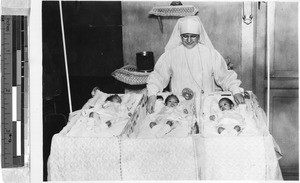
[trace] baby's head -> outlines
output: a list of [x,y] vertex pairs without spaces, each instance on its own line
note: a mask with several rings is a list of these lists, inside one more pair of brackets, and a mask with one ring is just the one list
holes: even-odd
[[158,95],[157,98],[157,100],[163,101],[165,99],[160,95]]
[[152,128],[156,125],[158,124],[156,122],[152,122],[149,124],[150,128]]
[[228,98],[222,98],[221,100],[220,98],[218,105],[219,103],[219,107],[221,111],[227,110],[231,110],[234,106],[234,103]]
[[172,94],[168,96],[165,101],[165,105],[169,107],[174,107],[178,105],[179,101],[178,97],[176,95]]
[[116,103],[121,103],[122,101],[121,97],[116,94],[114,95],[112,95],[108,97],[107,98],[105,101],[106,103],[108,101]]

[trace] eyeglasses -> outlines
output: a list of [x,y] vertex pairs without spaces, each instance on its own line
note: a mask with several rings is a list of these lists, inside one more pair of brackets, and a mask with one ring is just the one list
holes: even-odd
[[187,38],[194,39],[195,39],[199,37],[199,35],[197,34],[181,34],[181,37],[184,39],[189,39]]

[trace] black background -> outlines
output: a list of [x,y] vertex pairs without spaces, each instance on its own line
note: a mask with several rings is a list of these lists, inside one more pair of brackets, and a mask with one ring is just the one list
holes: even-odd
[[[123,67],[122,30],[121,1],[86,1],[82,2],[74,1],[64,1],[62,5],[64,24],[66,47],[72,106],[73,111],[79,110],[87,101],[91,96],[91,91],[97,85],[101,91],[108,93],[124,93],[124,89],[125,85],[111,76],[112,71]],[[47,160],[49,155],[52,136],[57,133],[66,125],[69,113],[69,106],[66,75],[60,14],[58,1],[42,1],[42,14],[43,66],[43,148],[44,170],[44,181],[47,181]]]

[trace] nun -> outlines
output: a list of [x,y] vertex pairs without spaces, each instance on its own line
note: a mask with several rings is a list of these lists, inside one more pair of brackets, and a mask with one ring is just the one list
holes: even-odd
[[171,36],[165,48],[165,52],[160,56],[147,80],[147,93],[148,99],[146,108],[148,113],[153,113],[157,94],[162,91],[170,82],[170,89],[172,93],[190,97],[195,96],[200,96],[206,93],[213,92],[220,88],[224,91],[230,91],[232,94],[237,104],[241,104],[245,102],[242,93],[244,89],[240,87],[241,81],[237,79],[236,71],[228,70],[227,65],[224,59],[217,50],[215,50],[198,16],[186,16],[178,20],[174,28]]

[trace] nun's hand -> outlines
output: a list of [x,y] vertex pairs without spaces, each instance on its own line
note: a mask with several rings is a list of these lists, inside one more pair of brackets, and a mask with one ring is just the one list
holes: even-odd
[[148,111],[146,112],[150,114],[154,112],[154,110],[156,99],[156,95],[152,95],[148,97],[146,109]]
[[239,104],[244,104],[245,102],[245,100],[242,94],[240,93],[236,93],[238,94],[234,94],[233,97],[236,103]]

